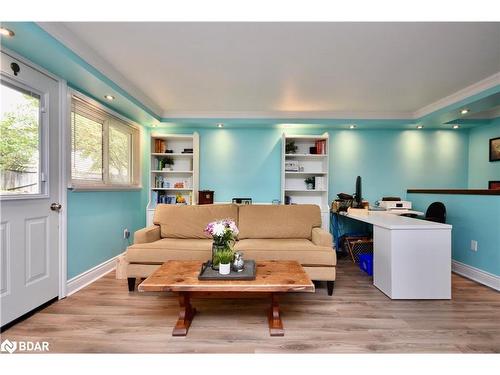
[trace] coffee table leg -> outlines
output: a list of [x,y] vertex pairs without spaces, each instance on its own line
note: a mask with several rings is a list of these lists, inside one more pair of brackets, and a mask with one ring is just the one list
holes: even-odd
[[270,336],[284,336],[284,331],[283,324],[281,318],[278,301],[278,295],[272,292],[271,297],[271,306],[268,317]]
[[179,300],[180,310],[178,319],[172,333],[173,336],[186,336],[190,326],[193,318],[196,313],[196,309],[192,307],[190,300],[190,294],[187,292],[179,292]]

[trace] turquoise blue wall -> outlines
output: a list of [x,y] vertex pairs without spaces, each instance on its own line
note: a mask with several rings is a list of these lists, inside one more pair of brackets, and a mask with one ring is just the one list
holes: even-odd
[[407,188],[465,188],[467,184],[467,159],[468,139],[466,131],[440,130],[405,130],[401,131],[385,130],[357,131],[345,130],[330,132],[331,139],[330,182],[330,198],[333,198],[335,193],[342,191],[350,193],[354,192],[354,182],[357,175],[362,176],[363,198],[373,202],[383,196],[396,196],[405,197]]
[[[123,252],[129,244],[128,240],[123,239],[123,231],[126,227],[131,232],[130,243],[133,243],[133,235],[135,231],[145,226],[145,209],[148,198],[147,188],[136,191],[94,191],[88,192],[67,190],[68,208],[67,223],[68,227],[67,240],[67,277],[70,279],[107,260]],[[149,131],[141,130],[141,163],[145,172],[149,157],[144,151],[149,143]],[[147,174],[142,172],[142,185],[148,187]]]
[[128,245],[128,241],[123,239],[123,231],[126,227],[132,232],[145,226],[145,214],[144,207],[141,203],[141,191],[128,191],[126,192],[68,192],[68,253],[67,274],[69,279],[123,252]]
[[470,188],[484,189],[488,188],[488,181],[493,180],[500,181],[500,161],[494,162],[489,162],[489,139],[500,137],[500,118],[496,118],[491,124],[485,125],[470,129],[469,134],[469,163],[468,186]]
[[[305,129],[287,130],[289,134],[321,134],[328,130],[330,137],[330,201],[339,192],[353,193],[356,175],[363,177],[363,197],[372,202],[384,195],[395,195],[404,197],[408,188],[467,188],[468,148],[468,131],[444,130],[341,130],[316,129],[312,131]],[[253,198],[255,202],[270,202],[274,199],[280,199],[281,134],[285,130],[276,128],[260,129],[210,129],[204,128],[183,130],[173,129],[159,129],[154,132],[172,133],[197,131],[200,135],[200,189],[215,190],[216,202],[230,201],[234,197],[248,196]]]
[[[447,209],[447,222],[453,226],[452,233],[452,258],[458,261],[485,271],[500,277],[500,196],[459,195],[413,194],[408,194],[408,198],[414,203],[414,207],[418,210],[425,211],[429,204],[435,201],[440,201],[444,203]],[[470,251],[470,243],[472,239],[478,241],[478,252]]]

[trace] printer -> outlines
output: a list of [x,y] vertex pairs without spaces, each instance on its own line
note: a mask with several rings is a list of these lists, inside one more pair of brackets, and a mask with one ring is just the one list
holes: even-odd
[[396,200],[384,200],[384,197],[379,203],[379,207],[383,208],[388,211],[393,210],[411,210],[412,208],[412,204],[410,201]]

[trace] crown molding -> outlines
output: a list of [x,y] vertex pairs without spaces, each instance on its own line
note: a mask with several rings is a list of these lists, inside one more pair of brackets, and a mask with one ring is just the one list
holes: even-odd
[[279,119],[300,120],[319,119],[324,120],[328,119],[343,120],[368,120],[412,120],[413,116],[411,112],[356,112],[334,111],[302,111],[298,112],[294,111],[255,111],[251,112],[247,111],[222,111],[218,112],[191,111],[187,112],[165,112],[160,120],[167,121],[171,119],[262,119]]
[[38,26],[58,40],[75,53],[95,68],[128,93],[157,115],[163,111],[160,106],[132,83],[119,72],[90,46],[82,40],[69,29],[61,22],[37,22]]
[[482,80],[464,88],[452,94],[427,105],[418,110],[413,113],[413,118],[418,119],[453,104],[494,87],[500,84],[500,72],[498,72]]

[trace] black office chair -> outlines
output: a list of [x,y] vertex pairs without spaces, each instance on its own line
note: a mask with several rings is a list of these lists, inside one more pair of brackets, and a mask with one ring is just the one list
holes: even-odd
[[432,202],[427,209],[424,219],[430,221],[441,223],[445,223],[446,221],[446,209],[445,205],[441,202]]

